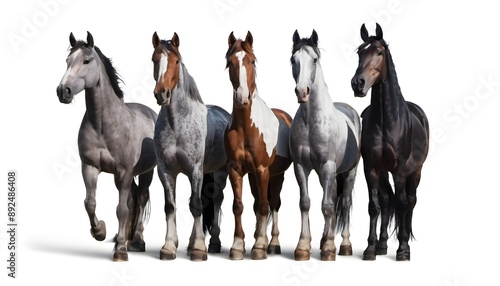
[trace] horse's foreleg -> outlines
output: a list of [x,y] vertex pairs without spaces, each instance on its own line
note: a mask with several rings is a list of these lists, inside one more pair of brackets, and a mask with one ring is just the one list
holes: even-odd
[[176,181],[176,175],[166,168],[166,165],[159,159],[157,170],[158,174],[164,190],[165,204],[164,209],[166,217],[166,230],[165,243],[160,251],[160,260],[172,260],[176,258],[176,254],[178,245],[178,240],[176,224],[176,195],[175,191]]
[[205,234],[203,230],[203,219],[202,215],[203,209],[203,205],[201,197],[201,192],[203,180],[203,171],[201,163],[200,166],[194,168],[190,178],[192,191],[191,193],[190,204],[189,204],[191,213],[194,219],[193,227],[188,248],[189,253],[190,251],[190,257],[192,261],[203,261],[207,260],[207,249],[205,243]]
[[333,162],[324,164],[318,174],[323,190],[322,210],[325,222],[324,230],[320,245],[321,251],[321,260],[326,261],[332,261],[336,259],[336,247],[334,241],[335,236],[336,218],[337,192],[337,181],[335,173],[335,169]]
[[129,234],[127,230],[127,226],[129,226],[129,203],[131,199],[131,186],[133,178],[131,171],[119,171],[115,176],[115,184],[119,192],[119,201],[116,212],[118,220],[118,233],[116,239],[115,252],[113,258],[114,261],[127,261],[128,259],[127,247]]
[[269,169],[263,167],[259,169],[255,175],[258,194],[258,197],[256,211],[256,218],[257,222],[256,227],[256,240],[251,253],[251,258],[256,260],[265,259],[267,258],[268,237],[267,236],[267,220],[269,213],[268,189],[269,183]]
[[370,222],[369,235],[367,241],[368,241],[368,245],[363,254],[363,260],[376,260],[377,230],[377,223],[380,212],[380,206],[378,194],[379,190],[379,178],[380,174],[369,166],[366,165],[369,164],[365,161],[365,166],[364,170],[369,192],[369,203],[368,210],[370,218]]
[[96,240],[101,241],[105,240],[106,234],[106,226],[103,220],[99,221],[96,216],[95,212],[96,208],[96,191],[97,179],[100,172],[97,168],[86,164],[82,164],[82,173],[84,182],[86,189],[86,195],[84,203],[89,219],[91,227],[90,233]]
[[376,248],[376,255],[383,255],[387,254],[387,241],[389,236],[388,233],[388,226],[394,212],[393,199],[393,191],[389,181],[388,174],[387,172],[380,174],[379,181],[379,195],[378,195],[381,208],[381,219],[380,236]]
[[280,254],[281,250],[280,243],[278,238],[280,233],[278,225],[278,212],[280,208],[281,204],[280,194],[284,180],[284,172],[270,178],[269,185],[268,194],[270,206],[270,209],[272,213],[272,237],[268,247],[268,254]]
[[230,260],[242,260],[245,252],[245,245],[244,240],[245,236],[242,225],[242,215],[243,211],[242,192],[242,177],[233,167],[229,166],[228,169],[229,174],[230,182],[232,186],[234,198],[233,203],[233,212],[235,219],[235,226],[234,239],[233,244],[230,250]]
[[306,169],[303,166],[297,163],[294,163],[294,170],[296,179],[299,186],[300,194],[300,198],[299,205],[301,213],[301,231],[299,241],[295,250],[294,253],[295,260],[299,261],[308,260],[310,259],[311,243],[311,237],[309,219],[310,202],[310,198],[308,192],[308,177],[311,171]]

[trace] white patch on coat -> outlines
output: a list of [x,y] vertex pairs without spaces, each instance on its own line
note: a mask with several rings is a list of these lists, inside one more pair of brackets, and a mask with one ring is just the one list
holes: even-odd
[[277,145],[279,129],[279,122],[276,116],[263,100],[258,96],[257,91],[254,98],[253,98],[250,117],[252,121],[254,126],[259,130],[260,134],[263,134],[263,139],[266,146],[266,150],[269,157],[272,155],[273,150]]

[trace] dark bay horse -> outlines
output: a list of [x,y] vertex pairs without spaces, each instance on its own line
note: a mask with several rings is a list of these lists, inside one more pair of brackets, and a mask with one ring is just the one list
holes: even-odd
[[[419,106],[404,99],[399,86],[397,77],[391,54],[384,39],[381,27],[377,23],[375,36],[369,36],[364,23],[361,28],[361,37],[364,42],[358,49],[359,59],[359,64],[351,83],[355,96],[364,97],[371,87],[371,103],[362,114],[362,137],[361,150],[364,163],[364,170],[369,192],[369,203],[370,229],[368,239],[368,246],[364,252],[363,260],[375,260],[377,255],[383,255],[387,253],[388,225],[394,213],[396,222],[395,228],[399,242],[396,259],[402,261],[410,260],[410,254],[409,239],[413,236],[412,227],[412,220],[413,210],[417,201],[416,193],[421,177],[422,166],[428,154],[429,142],[429,124],[424,112]],[[388,171],[393,175],[395,190],[394,194],[388,178]],[[377,221],[381,213],[380,237],[377,241]]]
[[179,48],[180,41],[176,32],[169,41],[161,40],[155,31],[152,39],[154,50],[152,58],[154,65],[154,78],[156,82],[154,94],[161,109],[155,129],[154,137],[158,161],[158,174],[164,188],[167,229],[164,245],[160,252],[160,260],[175,260],[178,243],[176,223],[176,178],[179,173],[185,174],[189,179],[191,186],[190,210],[194,218],[193,228],[188,247],[188,251],[192,261],[202,261],[207,259],[207,252],[204,229],[210,231],[211,237],[209,248],[209,252],[220,252],[219,228],[220,210],[223,199],[223,190],[227,181],[226,156],[224,145],[224,133],[230,117],[229,113],[217,106],[204,104],[194,80],[183,63]]
[[[245,248],[241,216],[243,211],[242,192],[242,180],[244,175],[248,173],[251,190],[255,200],[253,208],[257,220],[256,229],[254,236],[256,240],[251,253],[251,259],[267,259],[267,253],[280,253],[278,221],[278,212],[281,203],[280,194],[284,178],[284,173],[291,164],[291,159],[288,146],[289,134],[292,118],[282,110],[276,109],[270,109],[258,94],[255,79],[256,75],[255,66],[256,58],[253,51],[253,39],[252,34],[248,32],[245,40],[236,39],[231,31],[228,40],[229,47],[226,56],[227,66],[231,83],[233,87],[233,108],[229,126],[225,133],[225,143],[228,162],[227,168],[234,195],[233,210],[235,218],[235,226],[234,241],[230,251],[230,259],[237,260],[243,259]],[[271,243],[268,243],[267,230],[267,223],[271,210],[273,223]]]
[[301,39],[296,30],[293,36],[293,45],[291,61],[293,77],[296,83],[295,92],[300,105],[294,118],[290,133],[290,149],[294,164],[295,175],[300,189],[300,205],[302,224],[300,237],[295,253],[295,260],[306,260],[310,259],[311,241],[311,235],[309,221],[310,197],[309,199],[308,180],[309,174],[313,170],[317,173],[323,190],[322,210],[325,221],[325,225],[320,247],[322,260],[335,260],[336,254],[336,247],[334,241],[336,229],[341,230],[343,239],[339,252],[340,255],[352,255],[352,249],[349,230],[350,212],[352,204],[352,195],[360,153],[361,126],[358,113],[350,106],[344,103],[333,103],[324,79],[320,59],[317,33],[313,30],[311,37]]
[[[87,33],[87,42],[77,41],[71,32],[70,37],[71,50],[67,60],[67,70],[57,88],[57,94],[60,102],[67,104],[73,101],[74,96],[85,89],[86,112],[83,118],[79,132],[78,141],[79,152],[82,163],[82,172],[86,190],[85,207],[90,220],[92,237],[102,242],[107,234],[104,221],[98,220],[95,214],[96,204],[95,194],[98,175],[101,171],[114,174],[115,184],[119,192],[119,203],[116,211],[119,222],[119,227],[113,259],[117,261],[128,261],[127,249],[145,251],[145,243],[143,239],[144,224],[148,214],[149,190],[156,164],[155,150],[153,141],[154,127],[157,116],[155,112],[143,105],[134,103],[124,103],[122,91],[119,86],[119,78],[111,62],[94,43],[92,35]],[[139,176],[138,186],[134,181],[134,176]]]

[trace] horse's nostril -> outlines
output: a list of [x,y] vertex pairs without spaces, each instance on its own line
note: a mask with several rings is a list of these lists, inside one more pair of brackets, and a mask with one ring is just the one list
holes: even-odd
[[299,95],[299,91],[296,86],[295,91],[296,95]]
[[71,95],[71,89],[68,87],[66,87],[65,90],[67,94],[67,95]]
[[310,92],[310,89],[307,85],[307,94],[311,93]]
[[359,78],[359,83],[358,84],[359,88],[363,88],[365,84],[365,81],[362,77],[360,80]]

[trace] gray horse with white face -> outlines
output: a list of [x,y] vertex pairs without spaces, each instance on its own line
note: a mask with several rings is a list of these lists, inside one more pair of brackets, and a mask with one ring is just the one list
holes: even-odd
[[353,108],[344,103],[332,103],[323,75],[320,62],[320,53],[317,45],[318,39],[317,33],[313,30],[311,37],[301,39],[296,30],[293,36],[293,48],[291,60],[293,76],[296,82],[295,92],[300,105],[293,121],[290,132],[290,152],[293,158],[295,175],[300,189],[300,207],[302,220],[300,237],[295,253],[295,260],[306,260],[310,259],[311,241],[311,234],[309,224],[309,214],[310,202],[308,190],[308,177],[311,170],[315,170],[319,178],[323,191],[322,210],[325,221],[325,226],[320,246],[322,260],[335,260],[336,250],[334,239],[336,227],[342,231],[343,240],[339,251],[340,255],[352,255],[349,228],[349,218],[352,201],[352,191],[354,184],[358,162],[360,157],[360,145],[361,129],[359,116]]
[[[92,237],[100,241],[105,240],[106,228],[104,221],[98,220],[95,213],[96,205],[95,195],[98,175],[102,172],[112,173],[119,193],[119,203],[116,211],[119,222],[119,226],[113,260],[118,261],[128,261],[127,250],[146,251],[143,236],[145,221],[149,212],[149,187],[152,181],[156,158],[153,139],[157,114],[146,106],[134,103],[124,103],[122,91],[119,86],[119,78],[109,59],[95,46],[92,35],[87,33],[87,42],[77,41],[71,32],[70,37],[71,50],[67,60],[67,70],[57,88],[57,93],[60,103],[71,103],[76,94],[85,91],[86,111],[79,131],[78,142],[79,153],[82,163],[82,172],[86,190],[85,207],[90,220]],[[139,176],[138,185],[134,180],[134,176]]]

